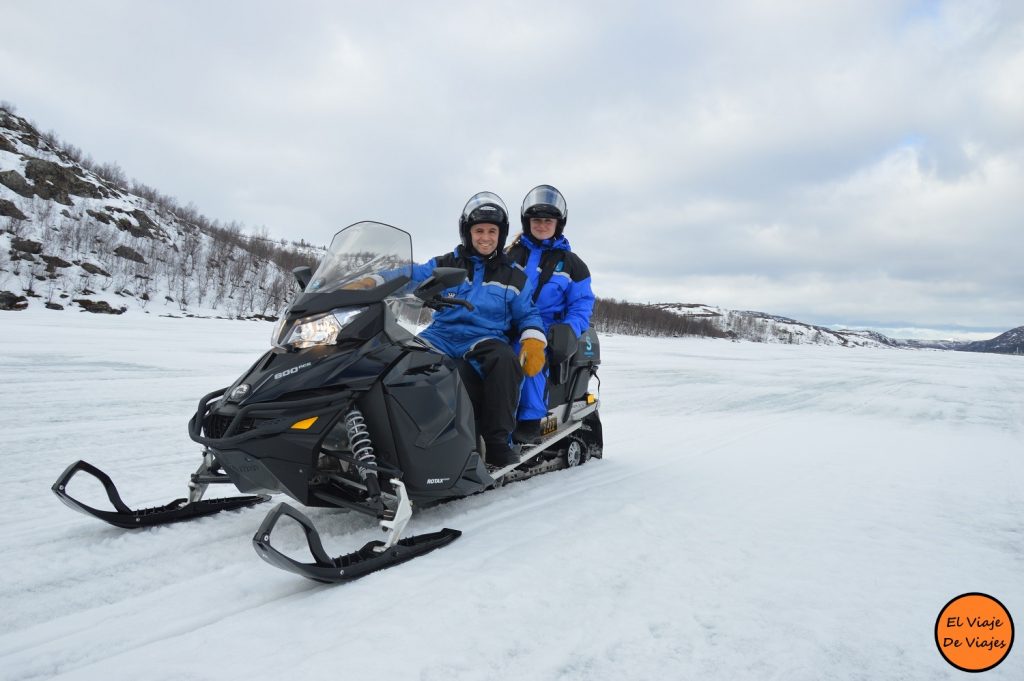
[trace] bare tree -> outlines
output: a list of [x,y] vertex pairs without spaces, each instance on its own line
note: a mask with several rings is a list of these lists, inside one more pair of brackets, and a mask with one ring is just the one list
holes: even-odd
[[104,163],[95,166],[92,170],[96,175],[121,189],[128,190],[128,180],[122,168],[116,163]]
[[31,224],[29,220],[19,219],[12,217],[8,217],[6,231],[10,233],[17,238],[21,238],[25,234],[27,227]]
[[7,250],[0,250],[0,290],[4,290],[11,278],[16,275],[13,271],[11,260]]

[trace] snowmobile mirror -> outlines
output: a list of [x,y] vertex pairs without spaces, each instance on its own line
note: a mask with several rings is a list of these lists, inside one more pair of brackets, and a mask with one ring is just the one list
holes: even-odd
[[300,266],[292,269],[292,272],[301,289],[304,291],[311,280],[312,276],[312,271],[310,267],[306,266]]
[[439,267],[434,269],[432,275],[422,282],[414,292],[414,295],[421,300],[430,300],[439,294],[442,290],[456,286],[462,283],[466,278],[466,272],[463,268]]

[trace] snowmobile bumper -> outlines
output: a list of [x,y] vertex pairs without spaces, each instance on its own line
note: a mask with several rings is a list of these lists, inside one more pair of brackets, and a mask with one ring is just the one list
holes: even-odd
[[[190,520],[228,510],[243,508],[267,501],[271,497],[262,495],[222,498],[205,500],[181,498],[159,507],[131,509],[123,501],[112,479],[101,470],[83,460],[79,460],[66,468],[51,488],[61,502],[74,510],[100,519],[114,526],[129,529],[154,526]],[[68,482],[79,472],[91,475],[101,482],[115,510],[96,509],[74,498],[67,493]],[[208,474],[202,475],[197,471],[193,481],[203,486],[220,482],[231,483],[227,476]]]
[[[284,492],[304,505],[317,505],[309,493],[321,440],[343,410],[353,400],[354,394],[346,390],[332,391],[328,394],[297,400],[281,400],[240,406],[221,399],[226,390],[222,389],[204,396],[188,425],[189,437],[212,452],[239,491],[255,494]],[[301,422],[312,422],[312,426],[295,427]]]
[[[263,437],[279,435],[290,430],[294,424],[294,415],[303,418],[318,416],[320,412],[334,414],[339,408],[352,400],[355,394],[350,391],[340,390],[330,394],[297,400],[282,400],[247,405],[236,409],[232,405],[230,415],[214,414],[215,410],[223,404],[222,397],[227,389],[223,388],[203,397],[196,412],[190,420],[188,426],[189,435],[192,440],[203,445],[217,449],[230,449],[248,441]],[[320,427],[313,427],[310,432],[319,432]]]

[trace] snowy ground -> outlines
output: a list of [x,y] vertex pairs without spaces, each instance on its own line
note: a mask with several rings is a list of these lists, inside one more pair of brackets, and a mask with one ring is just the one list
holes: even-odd
[[[257,558],[250,540],[268,505],[186,524],[129,533],[69,511],[48,490],[64,466],[81,457],[112,473],[129,505],[157,505],[182,495],[199,455],[184,428],[201,395],[232,382],[268,344],[270,323],[169,319],[138,314],[110,317],[32,310],[0,316],[0,466],[8,486],[0,528],[0,679],[616,679],[945,679],[965,676],[942,661],[932,637],[935,620],[944,604],[958,594],[977,590],[996,596],[1024,624],[1024,364],[1019,357],[947,352],[783,346],[682,339],[605,338],[602,399],[606,458],[430,510],[413,519],[411,533],[453,526],[465,534],[446,549],[348,585],[325,587],[274,569]],[[380,535],[368,518],[311,509],[334,556]],[[1024,654],[1020,642],[985,678],[1024,679]]]

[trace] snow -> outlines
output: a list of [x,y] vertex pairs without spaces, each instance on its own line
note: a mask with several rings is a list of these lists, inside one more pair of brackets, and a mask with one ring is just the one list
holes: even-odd
[[[132,312],[116,317],[32,309],[0,316],[0,451],[8,490],[0,527],[0,679],[666,679],[960,679],[964,675],[942,661],[932,636],[937,615],[950,598],[970,590],[990,593],[1024,623],[1024,364],[1018,357],[968,353],[738,343],[718,340],[603,337],[602,402],[606,458],[424,511],[413,517],[409,533],[456,527],[465,534],[445,549],[347,585],[326,587],[273,568],[257,558],[250,539],[270,505],[163,528],[125,532],[68,510],[47,489],[67,465],[82,457],[112,474],[129,506],[157,505],[183,495],[200,453],[184,428],[202,395],[231,383],[268,346],[270,323],[166,318]],[[306,509],[334,556],[380,536],[372,519],[325,509]],[[1024,655],[1015,649],[986,679],[1024,679]],[[75,478],[75,494],[98,499],[100,486]],[[277,543],[296,550],[301,540],[285,532]]]

